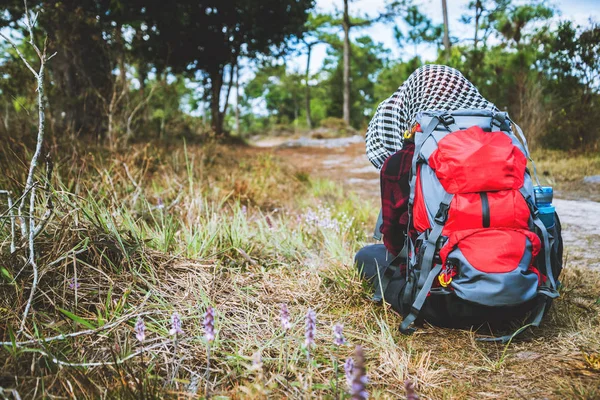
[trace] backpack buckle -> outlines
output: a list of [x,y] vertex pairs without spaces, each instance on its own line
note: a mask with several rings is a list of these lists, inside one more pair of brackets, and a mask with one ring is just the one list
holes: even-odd
[[505,124],[507,117],[506,118],[506,113],[500,112],[502,113],[495,113],[492,119],[492,126],[496,126],[499,128],[500,128]]
[[438,117],[441,123],[445,125],[447,127],[453,124],[455,124],[455,120],[453,116],[449,114],[443,114]]
[[441,203],[439,208],[435,216],[434,221],[436,223],[439,225],[443,225],[446,223],[448,216],[449,205],[444,203]]

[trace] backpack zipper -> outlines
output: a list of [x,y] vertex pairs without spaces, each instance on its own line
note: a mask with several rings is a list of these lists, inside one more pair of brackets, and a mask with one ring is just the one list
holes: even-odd
[[486,192],[480,192],[481,201],[482,205],[482,211],[483,227],[485,228],[489,228],[490,226],[490,213],[488,197]]

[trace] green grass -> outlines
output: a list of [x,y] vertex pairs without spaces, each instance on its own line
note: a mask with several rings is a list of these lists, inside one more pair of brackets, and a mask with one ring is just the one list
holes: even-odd
[[[52,396],[86,398],[172,398],[189,395],[194,381],[202,398],[206,385],[206,344],[203,338],[202,316],[209,305],[215,307],[217,337],[211,348],[210,390],[214,398],[302,398],[309,392],[316,398],[333,398],[333,362],[343,363],[358,343],[365,349],[372,398],[404,398],[403,380],[413,380],[422,398],[449,399],[478,398],[593,398],[598,392],[598,371],[593,361],[600,352],[600,321],[597,289],[600,277],[575,266],[563,275],[564,295],[557,301],[543,327],[506,346],[476,342],[470,332],[425,327],[412,337],[401,336],[397,329],[401,319],[389,309],[370,303],[368,291],[351,264],[355,251],[367,242],[377,210],[374,205],[341,188],[337,183],[300,174],[268,152],[241,147],[228,148],[214,143],[203,146],[137,146],[112,154],[103,149],[75,150],[56,162],[55,189],[56,214],[37,242],[40,284],[27,327],[28,334],[38,339],[110,325],[110,329],[60,340],[0,347],[0,387],[17,390],[22,398]],[[13,338],[30,289],[30,268],[22,268],[26,250],[22,242],[16,254],[9,255],[8,226],[1,224],[0,339],[7,342],[27,340],[23,335]],[[309,365],[303,348],[304,317],[309,307],[317,311],[317,334]],[[6,156],[0,160],[5,173],[0,186],[15,189],[22,171]],[[185,333],[176,346],[168,334],[171,315],[175,310],[182,316]],[[279,323],[279,304],[289,304],[293,328],[284,336]],[[147,333],[143,354],[132,329],[139,315],[146,321]],[[332,344],[332,325],[343,322],[348,344],[339,348]],[[115,365],[59,366],[53,359],[66,363],[108,363],[123,360]],[[252,368],[252,354],[262,353],[262,369]],[[339,383],[345,392],[345,378],[340,374]],[[542,358],[522,357],[533,352]]]

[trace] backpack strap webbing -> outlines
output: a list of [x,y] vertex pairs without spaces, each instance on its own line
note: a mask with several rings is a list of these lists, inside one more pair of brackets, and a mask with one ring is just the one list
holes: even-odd
[[545,264],[546,275],[548,279],[550,292],[554,297],[557,287],[554,275],[552,270],[550,248],[549,234],[545,226],[539,217],[539,213],[532,198],[527,192],[523,186],[520,191],[530,209],[532,221],[542,234],[544,254],[545,258],[544,262]]
[[401,333],[410,334],[415,330],[409,328],[418,316],[430,290],[436,276],[441,272],[442,267],[441,263],[434,266],[434,259],[438,246],[438,241],[441,236],[443,229],[447,219],[449,206],[454,195],[446,193],[442,202],[434,219],[435,225],[428,235],[426,245],[425,252],[420,264],[420,272],[418,282],[415,282],[414,277],[409,277],[405,291],[405,298],[409,298],[413,290],[415,283],[419,291],[412,306],[409,314],[403,321],[400,327]]
[[536,166],[530,154],[530,152],[528,148],[528,144],[525,136],[522,130],[519,125],[513,122],[510,118],[506,117],[507,120],[516,127],[517,132],[522,143],[525,151],[525,155],[532,165],[534,174],[534,177],[538,186],[540,187],[542,186],[539,179]]
[[[436,276],[441,272],[442,266],[441,264],[437,264],[429,273],[425,282],[425,284],[418,294],[411,308],[410,312],[404,319],[400,326],[401,333],[406,334],[412,334],[415,330],[414,328],[410,328],[410,326],[417,318],[426,299],[430,289]],[[409,290],[407,282],[407,288],[406,286],[405,291]]]
[[499,342],[505,344],[513,340],[516,336],[520,334],[526,330],[530,327],[538,327],[540,324],[543,316],[546,309],[547,303],[547,299],[543,297],[540,299],[540,303],[531,313],[524,325],[511,334],[501,336],[497,337],[484,337],[476,338],[476,341],[487,342]]
[[[420,265],[420,272],[418,281],[409,273],[410,265],[407,266],[407,282],[404,291],[404,303],[408,305],[411,301],[412,293],[416,284],[419,291],[414,301],[409,314],[404,319],[400,327],[401,332],[407,334],[413,333],[414,329],[409,329],[410,325],[416,320],[424,303],[436,276],[440,273],[442,266],[438,265],[433,268],[433,261],[437,247],[437,242],[440,237],[447,218],[448,207],[454,195],[446,194],[434,219],[434,226],[427,238],[427,245],[425,253]],[[423,130],[420,140],[415,140],[415,150],[412,162],[410,185],[409,210],[409,224],[412,223],[412,206],[414,202],[417,170],[417,165],[423,144],[433,135],[436,128],[441,123],[451,132],[455,131],[460,129],[451,115],[446,112],[440,112],[433,116],[431,120]]]

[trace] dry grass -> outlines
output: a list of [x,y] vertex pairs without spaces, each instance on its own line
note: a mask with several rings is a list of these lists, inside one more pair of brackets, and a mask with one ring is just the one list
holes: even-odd
[[549,184],[555,187],[559,191],[561,197],[584,198],[600,201],[600,184],[587,184],[583,182],[584,177],[596,175],[600,175],[600,155],[596,153],[582,154],[576,153],[572,154],[560,151],[540,150],[534,153],[533,157],[536,162],[539,174],[543,184]]
[[[332,398],[334,391],[334,360],[343,361],[358,343],[365,349],[372,398],[404,398],[404,379],[414,380],[421,398],[441,399],[486,398],[599,398],[600,389],[597,359],[600,353],[599,276],[585,271],[584,266],[571,265],[565,270],[563,295],[555,304],[544,325],[508,346],[476,342],[470,332],[425,327],[412,337],[402,337],[396,329],[401,319],[388,309],[371,303],[351,264],[354,252],[365,242],[374,214],[372,204],[362,202],[335,185],[299,174],[268,153],[246,148],[228,148],[212,143],[202,146],[137,146],[111,155],[100,149],[75,149],[57,163],[55,193],[58,212],[38,242],[40,284],[27,332],[39,342],[18,346],[7,344],[0,351],[0,388],[17,390],[23,398],[59,397],[96,398],[167,398],[186,397],[203,396],[205,384],[206,344],[203,339],[202,315],[209,305],[215,307],[217,338],[212,347],[209,387],[215,398],[302,398],[309,391],[314,398]],[[20,271],[24,263],[24,248],[8,257],[7,224],[0,225],[2,263],[0,281],[0,340],[11,342],[29,292],[30,270]],[[317,337],[309,365],[303,348],[304,316],[310,307],[317,312]],[[0,185],[16,189],[21,166],[6,157],[0,161],[6,174]],[[175,343],[168,333],[171,314],[176,310],[182,315],[185,334]],[[279,306],[288,303],[293,327],[285,337],[279,325]],[[332,325],[343,322],[349,345],[338,348],[332,343]],[[132,330],[138,315],[146,320],[147,336],[143,351]],[[39,339],[108,326],[106,330],[44,343]],[[262,372],[252,368],[251,355],[259,350],[263,357]],[[60,365],[56,363],[86,363],[94,366]],[[318,223],[305,218],[316,212]],[[317,204],[330,207],[318,211]]]

